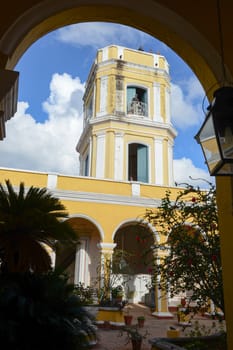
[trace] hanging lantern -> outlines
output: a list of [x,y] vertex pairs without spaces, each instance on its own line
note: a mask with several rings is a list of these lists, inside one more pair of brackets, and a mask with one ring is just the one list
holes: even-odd
[[195,138],[202,148],[207,166],[211,175],[215,176],[224,175],[233,175],[233,87],[222,87],[215,91],[213,95],[214,98],[208,109],[205,120]]

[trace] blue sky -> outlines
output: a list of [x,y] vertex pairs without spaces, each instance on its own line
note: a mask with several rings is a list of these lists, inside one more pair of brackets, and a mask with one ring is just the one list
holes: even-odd
[[17,113],[6,125],[6,139],[0,143],[1,167],[9,167],[47,172],[53,172],[71,175],[79,175],[78,154],[75,150],[76,145],[82,129],[82,97],[84,89],[85,81],[98,49],[111,44],[121,45],[135,49],[141,47],[146,51],[151,51],[164,55],[170,66],[172,101],[172,121],[178,133],[174,147],[174,175],[177,182],[190,182],[189,175],[195,178],[204,178],[210,181],[214,181],[213,177],[209,177],[200,146],[194,141],[194,136],[199,129],[205,117],[202,104],[205,100],[205,109],[208,103],[204,98],[205,94],[201,86],[191,70],[176,54],[163,43],[148,35],[132,28],[116,24],[92,22],[94,23],[83,23],[65,27],[50,33],[33,44],[22,57],[15,68],[20,73],[18,107]]

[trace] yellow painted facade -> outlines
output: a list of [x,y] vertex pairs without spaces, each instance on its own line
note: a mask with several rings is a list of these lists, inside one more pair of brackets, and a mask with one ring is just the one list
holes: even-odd
[[[134,256],[137,267],[132,275],[134,281],[127,287],[134,296],[133,301],[145,302],[145,295],[149,293],[146,284],[152,280],[147,267],[140,266],[142,257],[137,258],[138,252],[146,247],[137,247],[137,234],[134,226],[142,220],[146,210],[157,205],[169,188],[175,196],[178,190],[173,184],[173,171],[172,149],[176,133],[170,121],[170,81],[168,64],[164,56],[112,45],[98,50],[95,62],[88,77],[84,97],[84,129],[77,146],[80,156],[82,176],[74,177],[55,174],[47,174],[9,169],[0,169],[0,182],[10,179],[13,185],[17,187],[20,181],[24,181],[26,186],[46,187],[61,199],[69,214],[69,219],[81,240],[81,247],[77,247],[77,251],[66,267],[75,283],[80,282],[91,286],[98,277],[96,269],[104,255],[114,255],[115,249],[123,249]],[[155,308],[157,315],[169,315],[166,295],[162,299],[158,290]],[[159,239],[156,229],[145,223],[143,226],[150,236],[147,243],[148,247]],[[66,258],[58,257],[59,262]]]
[[[162,185],[173,185],[173,178],[172,159],[174,139],[177,133],[172,126],[170,118],[170,84],[169,67],[165,57],[157,54],[125,48],[120,46],[112,45],[98,50],[95,62],[92,67],[86,85],[86,91],[84,95],[84,130],[76,149],[80,153],[81,175],[88,175],[93,177],[126,181],[133,180]],[[147,174],[138,174],[139,170],[129,168],[135,166],[132,161],[132,157],[138,157],[137,162],[141,162],[139,153],[143,153],[145,161],[142,166],[147,168]]]

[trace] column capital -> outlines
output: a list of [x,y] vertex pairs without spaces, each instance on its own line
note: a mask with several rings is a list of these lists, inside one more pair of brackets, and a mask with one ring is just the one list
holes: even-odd
[[97,247],[104,253],[112,253],[114,248],[115,248],[117,244],[115,243],[98,243]]

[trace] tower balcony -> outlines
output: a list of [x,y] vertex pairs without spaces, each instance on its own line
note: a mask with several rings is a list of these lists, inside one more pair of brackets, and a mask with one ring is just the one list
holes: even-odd
[[139,101],[133,101],[129,103],[127,107],[127,114],[131,114],[141,116],[147,116],[148,114],[148,108],[147,103],[146,103]]

